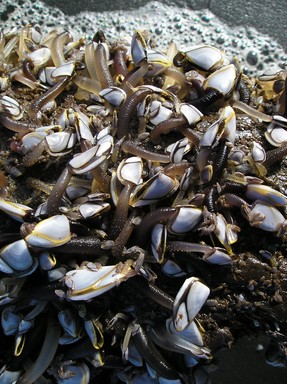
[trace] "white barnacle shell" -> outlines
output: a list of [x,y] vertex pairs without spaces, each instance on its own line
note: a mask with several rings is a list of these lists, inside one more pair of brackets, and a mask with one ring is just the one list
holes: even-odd
[[162,263],[164,256],[166,248],[167,232],[167,230],[166,225],[159,223],[154,226],[154,227],[152,231],[151,238],[151,248],[153,255],[155,258],[157,262]]
[[78,333],[78,326],[75,315],[71,310],[72,309],[67,308],[62,310],[58,312],[58,319],[65,332],[70,336],[74,338],[77,337]]
[[34,211],[29,207],[22,204],[17,203],[13,203],[0,198],[0,209],[16,220],[19,221],[23,222],[23,219],[28,213]]
[[84,325],[86,333],[90,339],[95,349],[98,349],[102,347],[104,342],[103,331],[101,323],[98,321],[93,319],[91,320],[85,320]]
[[55,256],[48,251],[44,251],[40,253],[39,258],[39,264],[41,269],[47,271],[51,270],[54,266],[55,267],[57,261]]
[[135,189],[130,200],[130,205],[134,207],[148,205],[168,196],[175,192],[178,187],[179,183],[177,180],[170,177],[166,175],[162,172],[159,172],[137,188]]
[[202,148],[207,147],[207,148],[217,145],[216,140],[220,127],[221,119],[219,119],[217,120],[211,124],[207,130],[203,135],[200,141],[200,148]]
[[173,219],[169,221],[168,226],[168,231],[171,233],[175,234],[179,234],[186,233],[192,230],[201,222],[202,218],[202,210],[199,208],[191,206],[185,205],[187,206],[177,206],[177,215]]
[[33,63],[36,68],[43,67],[49,60],[51,56],[51,52],[49,48],[45,47],[42,47],[28,54],[27,53],[27,58],[31,59]]
[[90,121],[89,117],[85,114],[83,112],[79,111],[75,113],[71,113],[71,111],[70,110],[69,116],[69,120],[74,120],[72,124],[74,124],[77,130],[78,140],[86,140],[91,143],[93,142],[93,136],[90,129]]
[[225,249],[219,247],[215,247],[210,249],[210,251],[205,253],[203,257],[203,260],[211,264],[222,265],[228,265],[232,263],[232,259],[226,251]]
[[87,172],[93,169],[98,166],[107,159],[110,154],[113,145],[109,142],[105,142],[100,145],[96,145],[85,151],[79,154],[76,154],[73,158],[69,163],[73,168],[74,173],[78,174],[82,174]]
[[10,371],[6,369],[5,370],[6,366],[3,366],[3,367],[0,372],[0,382],[5,383],[12,383],[17,382],[18,378],[21,376],[22,372],[23,371]]
[[120,107],[125,101],[127,96],[125,91],[120,88],[115,86],[113,86],[106,88],[102,89],[99,93],[99,95],[107,101],[108,101],[111,106],[116,107]]
[[191,147],[191,144],[190,144],[188,139],[187,138],[183,138],[172,144],[168,146],[165,150],[168,154],[169,152],[170,160],[173,163],[181,163],[183,157],[186,153],[190,151]]
[[125,274],[121,273],[118,269],[118,265],[113,265],[109,266],[104,266],[96,270],[84,269],[79,269],[70,271],[66,273],[65,279],[65,283],[69,290],[67,293],[67,297],[71,300],[88,300],[97,296],[98,296],[111,289],[125,279]]
[[223,137],[227,138],[230,143],[234,144],[236,132],[236,117],[235,112],[231,106],[227,106],[223,108],[222,107],[219,119],[224,119],[224,126]]
[[28,270],[33,264],[33,259],[28,249],[26,242],[22,239],[14,242],[2,248],[0,252],[1,264],[4,264],[1,262],[5,262],[7,266],[7,270],[5,271],[0,267],[1,271],[7,273],[11,273],[23,271]]
[[132,37],[131,46],[131,53],[133,60],[136,65],[142,61],[142,60],[146,60],[147,56],[146,47],[147,49],[146,44],[142,35],[139,31],[135,31],[135,32]]
[[156,125],[165,120],[166,120],[171,117],[172,113],[172,109],[168,108],[162,104],[159,100],[152,100],[149,106],[149,121],[154,125]]
[[173,315],[175,328],[180,331],[186,328],[198,313],[204,304],[208,296],[209,296],[210,290],[207,286],[200,282],[198,278],[194,277],[190,277],[188,280],[187,278],[178,292],[174,301],[173,308]]
[[227,222],[225,218],[221,213],[217,213],[216,216],[216,220],[215,231],[214,231],[218,239],[222,245],[226,248],[228,252],[231,252],[231,249],[228,237],[227,236]]
[[196,45],[194,46],[185,48],[182,52],[188,59],[192,63],[198,67],[204,70],[209,71],[213,69],[219,65],[223,63],[224,57],[223,53],[215,47],[208,45]]
[[167,259],[162,265],[161,269],[164,274],[170,277],[182,277],[186,275],[187,273],[175,262],[173,260]]
[[265,137],[268,142],[272,145],[276,147],[280,147],[284,144],[287,143],[287,129],[278,125],[273,122],[271,123],[270,123],[265,132]]
[[230,65],[225,66],[217,70],[207,77],[204,83],[204,88],[206,89],[208,88],[212,88],[219,91],[220,92],[224,95],[226,95],[230,93],[233,89],[236,81],[237,75],[236,69],[234,65],[230,63]]
[[8,336],[14,335],[17,331],[21,320],[20,316],[13,312],[14,308],[14,306],[9,306],[5,308],[4,308],[2,312],[1,319],[1,324],[5,335]]
[[189,341],[189,342],[194,344],[194,345],[203,347],[204,345],[202,335],[195,322],[195,321],[190,322],[190,323],[185,329],[181,330],[176,329],[174,323],[170,318],[166,322],[166,326],[167,330],[173,334],[174,334],[185,340]]
[[260,202],[256,202],[252,208],[250,214],[254,216],[260,215],[262,218],[262,220],[251,222],[251,226],[252,225],[266,231],[270,232],[279,233],[280,231],[280,227],[285,221],[285,219],[281,212],[275,207],[267,203]]
[[248,184],[247,187],[245,194],[246,194],[246,197],[252,200],[259,200],[266,203],[271,204],[274,206],[286,206],[287,204],[287,196],[284,195],[280,192],[268,186],[260,184]]
[[252,157],[255,162],[259,162],[260,163],[265,161],[266,159],[266,154],[264,148],[258,143],[253,141],[251,151]]
[[38,223],[35,227],[30,234],[25,237],[25,240],[29,245],[42,248],[51,248],[60,246],[66,243],[70,240],[71,236],[70,227],[69,221],[66,216],[62,215],[55,215]]
[[147,73],[148,76],[152,77],[156,76],[162,72],[166,70],[166,68],[170,67],[172,63],[171,62],[167,56],[161,52],[152,49],[148,49],[146,50],[147,58],[147,62],[153,65],[149,69]]
[[125,185],[131,183],[137,186],[138,185],[142,183],[142,178],[143,164],[141,158],[134,156],[135,157],[130,157],[121,161],[121,162],[117,169],[117,176],[121,183]]
[[65,154],[72,150],[73,147],[76,141],[76,135],[72,133],[64,131],[62,132],[55,132],[51,134],[46,137],[46,141],[48,148],[49,153],[54,156],[61,155]]
[[18,120],[22,118],[23,114],[23,112],[22,112],[19,104],[18,101],[6,95],[3,95],[0,99],[0,104],[1,110],[2,108],[4,112],[8,112],[13,118],[14,119]]
[[189,125],[195,124],[201,120],[201,118],[203,115],[197,108],[190,104],[186,103],[181,103],[180,106],[180,111],[185,117]]
[[70,76],[73,74],[75,67],[75,61],[68,61],[70,62],[66,62],[59,66],[54,69],[51,73],[52,78],[55,78],[63,76]]
[[84,203],[79,206],[79,214],[80,212],[82,218],[86,219],[90,219],[100,215],[110,209],[110,204],[108,203],[102,202],[94,203],[90,203],[86,202],[88,203]]
[[82,363],[80,364],[75,365],[77,364],[72,365],[72,364],[69,365],[67,364],[63,366],[63,378],[58,378],[57,380],[57,384],[88,384],[90,381],[90,372],[89,368],[86,363]]

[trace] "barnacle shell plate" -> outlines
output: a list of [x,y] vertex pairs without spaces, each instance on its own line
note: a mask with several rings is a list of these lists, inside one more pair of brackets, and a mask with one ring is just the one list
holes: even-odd
[[49,248],[61,246],[69,241],[71,237],[70,228],[69,222],[66,216],[62,215],[56,215],[42,221],[36,225],[34,229],[25,239],[29,245],[44,248]]

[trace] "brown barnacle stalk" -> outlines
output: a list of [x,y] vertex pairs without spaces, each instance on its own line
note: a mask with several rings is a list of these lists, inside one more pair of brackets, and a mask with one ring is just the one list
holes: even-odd
[[25,60],[24,58],[22,65],[22,69],[19,69],[14,72],[11,73],[11,78],[13,81],[17,81],[31,88],[32,89],[36,89],[38,85],[37,80],[33,72],[34,66],[33,62],[31,59],[27,58]]
[[128,74],[128,70],[126,62],[127,52],[127,48],[123,43],[119,43],[112,47],[112,51],[114,56],[114,70],[116,78],[119,76],[123,76],[124,77]]
[[125,152],[138,156],[144,159],[149,160],[153,162],[168,163],[170,162],[170,159],[168,155],[157,153],[147,150],[138,144],[133,141],[129,140],[125,140],[127,141],[124,141],[121,147],[121,149]]
[[25,167],[31,167],[36,164],[39,160],[41,156],[45,150],[46,149],[46,145],[45,140],[42,140],[28,153],[23,157],[22,162]]
[[134,111],[139,103],[144,100],[147,96],[152,94],[153,92],[151,88],[146,87],[142,87],[138,89],[132,94],[132,95],[128,97],[124,104],[121,107],[119,111],[118,118],[117,136],[119,139],[123,137],[128,137],[129,133],[130,120]]
[[187,126],[181,126],[176,128],[197,148],[199,147],[200,138],[198,134],[198,133],[195,132],[194,129],[191,128]]
[[52,216],[58,213],[62,197],[69,183],[73,173],[72,168],[69,164],[62,172],[56,183],[49,196],[47,200],[47,212],[49,216]]
[[33,131],[39,125],[34,122],[29,123],[25,123],[21,121],[12,119],[12,118],[5,113],[0,113],[0,123],[6,128],[14,132],[16,132],[22,135],[24,135],[31,131]]
[[113,245],[112,248],[112,253],[115,258],[119,259],[123,257],[123,252],[128,241],[134,230],[135,226],[139,224],[140,222],[140,218],[136,217],[134,212],[132,212],[124,224],[124,225],[121,231],[115,240]]
[[125,91],[127,95],[131,95],[133,92],[133,88],[137,86],[143,78],[146,73],[147,73],[148,69],[149,66],[147,61],[143,60],[140,64],[141,65],[134,68],[127,74],[121,84],[121,88]]
[[17,381],[17,383],[22,384],[31,384],[35,383],[46,370],[51,363],[55,355],[57,349],[60,336],[61,332],[61,327],[59,323],[52,313],[48,318],[48,322],[46,331],[45,336],[42,347],[39,354],[37,358],[33,364]]
[[269,167],[278,162],[282,160],[284,156],[287,156],[287,143],[280,147],[272,149],[266,152],[266,158],[264,162],[262,163],[265,167]]
[[162,134],[166,134],[172,130],[172,129],[176,129],[181,128],[188,125],[188,123],[186,119],[183,115],[179,115],[163,121],[156,125],[153,129],[150,135],[150,139],[154,144],[158,144],[160,141],[160,135]]
[[101,43],[99,43],[96,48],[95,53],[95,69],[97,76],[98,79],[101,85],[102,89],[110,86],[113,85],[113,81],[108,65],[108,61],[106,55],[106,51],[104,45]]
[[172,177],[172,178],[176,176],[182,176],[187,169],[191,166],[191,163],[185,162],[181,162],[183,163],[173,164],[175,163],[168,164],[168,165],[164,167],[164,173],[168,176]]
[[65,76],[57,83],[51,88],[43,94],[39,96],[39,97],[32,101],[28,110],[28,115],[32,122],[37,122],[41,117],[41,109],[42,109],[44,105],[53,100],[62,93],[71,80],[71,76]]
[[64,53],[64,45],[69,42],[71,41],[71,37],[69,33],[67,32],[63,32],[55,37],[51,45],[51,56],[55,67],[57,67],[65,63],[66,61]]
[[155,225],[159,223],[164,224],[176,217],[177,213],[176,208],[168,207],[163,208],[159,208],[145,215],[136,229],[135,234],[133,239],[134,243],[141,247],[145,247],[145,245],[149,238],[151,232]]
[[112,224],[111,223],[110,234],[110,238],[112,239],[116,239],[119,235],[124,227],[128,216],[129,204],[131,193],[134,186],[132,183],[128,183],[130,184],[125,185],[119,196]]
[[22,69],[23,67],[23,72],[27,79],[31,80],[32,82],[36,82],[37,80],[33,72],[34,66],[33,61],[30,59],[28,58],[23,61]]

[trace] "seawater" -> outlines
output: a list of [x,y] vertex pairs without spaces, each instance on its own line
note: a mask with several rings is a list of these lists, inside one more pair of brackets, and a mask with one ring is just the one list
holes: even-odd
[[0,13],[2,17],[2,26],[20,26],[30,23],[38,25],[45,31],[57,27],[69,30],[76,35],[84,35],[91,38],[97,30],[102,29],[109,40],[117,40],[132,34],[135,29],[147,29],[151,31],[157,43],[157,47],[161,50],[166,49],[170,41],[174,40],[179,48],[204,43],[214,45],[225,51],[228,57],[237,56],[245,73],[251,75],[260,74],[275,67],[275,69],[284,68],[284,63],[287,59],[287,55],[282,46],[271,37],[260,33],[254,27],[229,27],[208,10],[194,11],[190,9],[163,4],[159,2],[150,2],[144,6],[136,9],[101,12],[84,11],[76,15],[70,16],[65,15],[61,10],[48,6],[40,1],[27,0],[21,1],[7,0],[0,5]]

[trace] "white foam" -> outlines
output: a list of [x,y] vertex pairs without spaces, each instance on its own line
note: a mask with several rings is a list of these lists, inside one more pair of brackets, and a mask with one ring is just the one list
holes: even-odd
[[5,20],[4,25],[9,26],[19,26],[29,23],[38,24],[44,30],[54,27],[61,27],[82,35],[92,36],[97,30],[102,29],[108,38],[114,40],[132,34],[135,29],[147,29],[152,32],[160,48],[165,49],[172,38],[180,47],[192,44],[205,43],[214,45],[224,50],[230,57],[237,55],[245,71],[252,74],[264,71],[274,63],[283,68],[283,62],[287,60],[287,56],[282,46],[269,36],[258,32],[255,28],[236,27],[230,28],[207,10],[193,11],[189,9],[170,6],[154,1],[136,9],[123,11],[123,10],[103,12],[82,12],[76,15],[68,16],[58,9],[50,7],[40,1],[26,0],[15,4],[14,0],[6,0],[5,4],[0,4],[0,12]]

